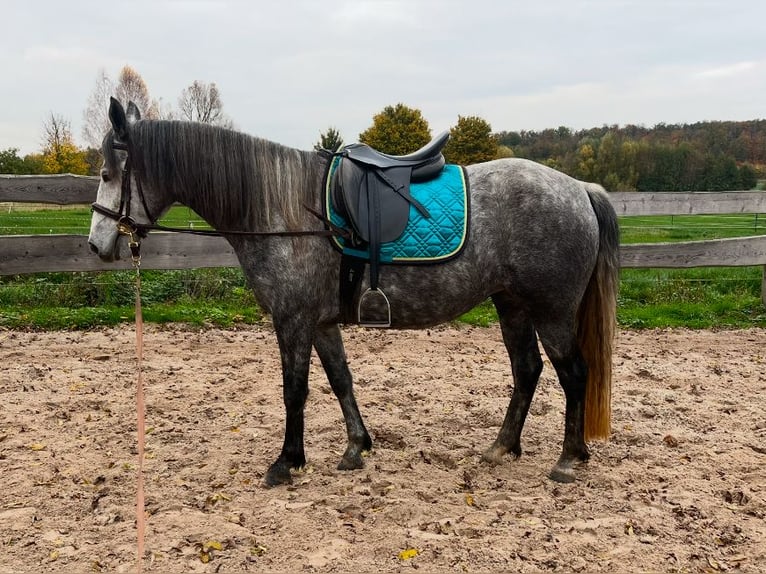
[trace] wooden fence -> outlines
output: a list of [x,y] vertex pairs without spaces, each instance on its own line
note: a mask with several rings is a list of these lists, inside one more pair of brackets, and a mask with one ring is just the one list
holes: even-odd
[[[766,305],[766,235],[750,237],[671,243],[623,245],[621,252],[622,267],[641,268],[679,268],[729,266],[764,266],[762,298]],[[15,236],[0,236],[0,275],[61,271],[87,271],[129,269],[131,264],[127,261],[106,264],[89,252],[85,235],[19,235]],[[609,194],[618,215],[627,216],[766,213],[766,192],[710,192],[676,193],[631,192]],[[231,247],[221,238],[155,232],[142,246],[142,269],[181,269],[211,267],[234,267],[239,265]],[[0,202],[46,203],[59,205],[88,204],[94,200],[99,178],[71,175],[47,176],[16,176],[0,175]]]

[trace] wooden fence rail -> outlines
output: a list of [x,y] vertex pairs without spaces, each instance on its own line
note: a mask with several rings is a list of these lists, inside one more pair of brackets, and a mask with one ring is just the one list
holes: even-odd
[[[621,266],[633,268],[686,268],[708,266],[764,266],[762,297],[766,305],[766,235],[749,237],[673,243],[622,245]],[[85,237],[81,235],[20,235],[16,236],[0,236],[0,275],[61,271],[86,271],[130,269],[130,261],[105,264],[89,252]],[[610,193],[610,199],[618,214],[624,216],[766,213],[766,192],[734,191],[727,192],[656,193],[648,192]],[[153,233],[142,247],[142,269],[179,269],[239,266],[231,247],[221,238],[162,233]],[[72,175],[30,176],[0,175],[0,203],[13,202],[45,203],[61,205],[88,204],[94,201],[99,178]]]

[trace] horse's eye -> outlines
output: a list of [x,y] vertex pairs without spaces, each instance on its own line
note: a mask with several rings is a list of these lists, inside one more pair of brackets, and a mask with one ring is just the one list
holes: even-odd
[[108,183],[110,181],[110,177],[107,170],[102,170],[101,173],[101,178],[104,183]]

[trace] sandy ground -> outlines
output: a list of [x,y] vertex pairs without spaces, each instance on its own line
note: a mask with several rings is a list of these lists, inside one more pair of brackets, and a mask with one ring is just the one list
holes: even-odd
[[[545,477],[559,454],[563,433],[563,396],[547,363],[523,436],[524,456],[494,467],[479,460],[499,429],[509,397],[510,370],[497,328],[449,328],[413,332],[345,331],[348,355],[356,380],[357,397],[376,445],[363,470],[344,473],[335,469],[346,443],[339,407],[314,357],[306,421],[307,466],[289,486],[267,489],[262,476],[281,448],[283,420],[278,356],[274,334],[266,327],[237,330],[150,328],[146,330],[147,458],[145,471],[148,515],[146,572],[397,572],[420,571],[597,572],[761,572],[766,570],[766,330],[620,332],[615,357],[614,421],[612,441],[592,445],[592,458],[574,484],[558,485]],[[135,500],[136,472],[134,337],[131,325],[112,330],[48,333],[0,332],[0,573],[134,572],[136,568]]]

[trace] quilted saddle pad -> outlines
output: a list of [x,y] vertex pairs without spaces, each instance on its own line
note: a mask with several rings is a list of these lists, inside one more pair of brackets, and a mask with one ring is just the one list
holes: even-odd
[[[410,206],[409,220],[401,236],[391,242],[381,243],[380,263],[395,264],[415,264],[444,262],[458,255],[468,241],[468,223],[470,211],[470,193],[464,170],[460,165],[446,164],[438,177],[426,182],[410,182],[410,194],[428,210],[430,217],[426,218],[414,207]],[[329,189],[325,189],[324,215],[335,225],[341,228],[349,229],[349,222],[335,210]],[[330,239],[338,250],[349,255],[369,260],[369,251],[346,246],[343,238],[335,237]],[[330,168],[330,173],[337,167],[337,163]],[[343,160],[335,158],[335,163]],[[331,178],[327,177],[328,187]]]

